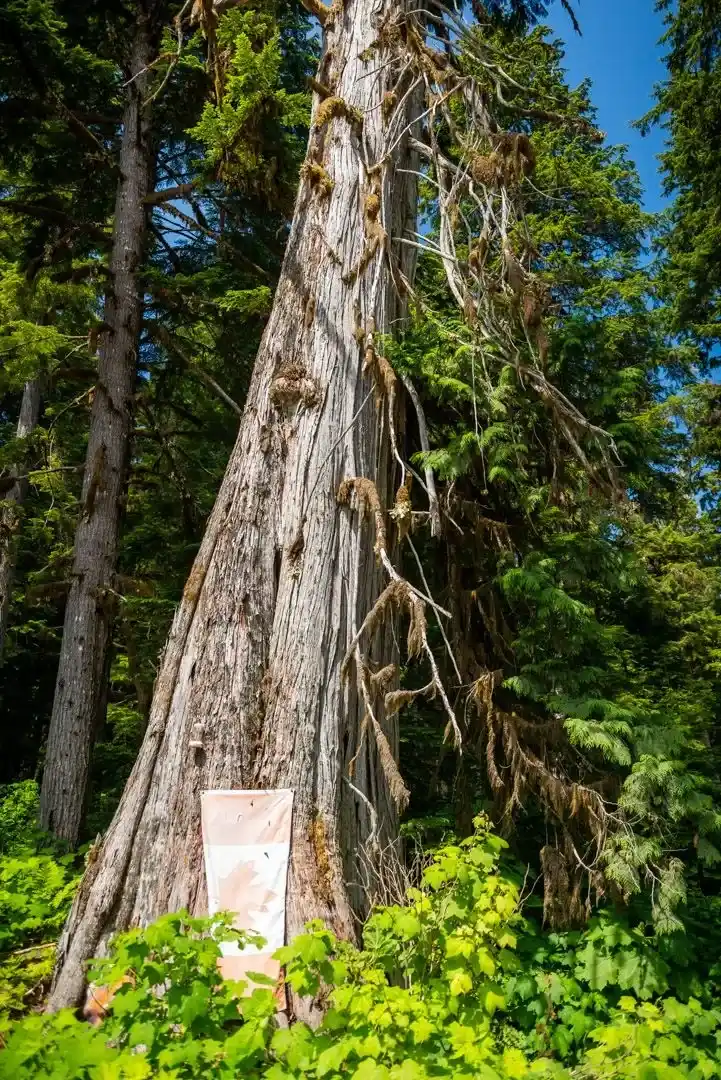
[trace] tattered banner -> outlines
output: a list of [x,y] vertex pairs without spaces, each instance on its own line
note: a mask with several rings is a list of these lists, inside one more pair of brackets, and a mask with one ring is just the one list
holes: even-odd
[[223,943],[219,967],[224,977],[233,980],[244,979],[248,972],[258,972],[270,976],[279,984],[280,966],[271,956],[285,941],[285,904],[291,833],[293,791],[280,789],[271,791],[248,791],[220,790],[202,792],[201,813],[209,914],[227,910],[235,914],[234,925],[240,929],[257,931],[266,941],[260,952],[254,944],[241,949],[236,942]]

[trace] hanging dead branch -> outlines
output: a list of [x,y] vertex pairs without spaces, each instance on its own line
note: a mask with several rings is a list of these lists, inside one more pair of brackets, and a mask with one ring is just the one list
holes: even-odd
[[[425,11],[426,25],[419,14],[383,20],[379,25],[378,44],[398,51],[398,64],[424,84],[425,107],[417,118],[411,145],[430,165],[430,177],[438,187],[438,238],[404,236],[400,239],[440,257],[451,292],[464,315],[469,340],[490,346],[497,363],[512,365],[548,405],[576,459],[596,483],[603,474],[605,485],[616,492],[616,450],[610,435],[592,423],[552,384],[545,371],[549,342],[547,323],[551,301],[549,286],[531,270],[529,253],[517,247],[518,237],[524,235],[524,185],[535,169],[536,153],[530,136],[523,130],[501,130],[487,91],[467,74],[449,46],[449,30],[458,38],[460,55],[469,58],[491,78],[499,106],[519,116],[567,127],[569,132],[595,138],[600,134],[583,118],[562,113],[545,102],[534,101],[532,92],[508,75],[502,54],[489,42],[470,41],[462,18],[442,4]],[[451,161],[440,149],[436,133],[439,127],[446,127],[465,154],[460,164]],[[389,99],[385,104],[389,143],[398,136],[402,110]],[[447,106],[452,96],[464,104],[463,131]],[[432,37],[444,41],[444,53],[429,46]],[[420,121],[424,124],[425,138],[414,136]],[[593,461],[583,442],[598,456],[598,464]],[[430,24],[439,29],[429,33]]]
[[374,550],[379,558],[381,550],[385,550],[387,546],[385,521],[377,490],[374,483],[368,479],[360,477],[355,477],[344,480],[339,487],[337,494],[337,500],[340,504],[349,505],[354,495],[357,508],[362,515],[369,514],[373,517],[376,538]]
[[427,628],[424,603],[412,590],[409,584],[402,579],[397,578],[389,583],[378,598],[373,607],[368,613],[348,649],[343,664],[343,672],[347,671],[348,664],[354,655],[356,647],[364,634],[371,638],[376,630],[391,612],[403,612],[408,615],[409,622],[407,642],[408,659],[416,658],[422,650]]
[[[580,872],[598,886],[598,866],[607,836],[623,823],[585,762],[574,759],[561,721],[540,717],[530,719],[499,701],[504,665],[513,659],[513,638],[490,588],[474,590],[471,603],[497,663],[479,671],[470,643],[455,636],[451,645],[410,536],[415,516],[411,500],[411,469],[400,453],[394,415],[401,380],[417,415],[422,450],[431,450],[421,401],[410,380],[397,374],[379,348],[371,312],[383,262],[390,263],[391,279],[400,293],[405,287],[393,270],[395,245],[402,242],[440,258],[448,286],[465,320],[457,339],[486,365],[510,366],[547,407],[559,435],[594,485],[616,493],[617,453],[611,436],[589,420],[549,377],[547,360],[554,309],[551,286],[537,269],[524,220],[526,192],[536,167],[536,149],[521,120],[531,118],[594,139],[599,135],[585,119],[562,114],[555,101],[541,101],[507,74],[507,59],[498,48],[475,37],[471,47],[459,15],[442,4],[411,13],[395,12],[378,20],[376,45],[399,75],[380,103],[386,150],[374,161],[364,159],[361,192],[364,233],[360,257],[343,281],[360,290],[356,316],[358,344],[362,347],[363,373],[372,377],[377,410],[387,407],[389,441],[401,475],[393,506],[386,513],[373,483],[359,476],[342,481],[337,499],[373,520],[376,555],[391,579],[349,643],[343,665],[344,676],[354,663],[358,687],[366,710],[359,741],[371,733],[396,805],[402,806],[407,794],[380,717],[390,717],[418,698],[437,698],[448,718],[446,731],[457,747],[470,746],[484,762],[501,821],[507,825],[530,797],[544,809],[560,840],[545,849],[544,866],[548,887],[572,921],[581,917]],[[385,211],[390,178],[385,167],[399,139],[408,138],[437,191],[438,230],[433,236],[408,233],[400,237],[389,234]],[[389,688],[396,671],[372,672],[367,653],[375,633],[389,619],[400,615],[408,620],[407,658],[426,657],[432,679],[418,690]],[[433,606],[446,648],[461,685],[461,672],[476,666],[468,702],[477,719],[461,731],[427,638],[426,607]],[[491,519],[476,506],[461,508],[461,520],[471,522],[472,538],[502,552],[514,549],[508,523]],[[425,594],[399,574],[389,555],[387,515],[415,556]],[[335,118],[347,118],[360,134],[363,125],[324,84],[314,122],[319,133]],[[441,511],[432,470],[426,470],[425,483],[418,478],[427,496],[432,536],[441,535]],[[329,193],[318,155],[304,167],[314,187]],[[441,147],[441,128],[461,150],[460,160],[451,160]],[[469,55],[493,88],[467,74]],[[460,534],[464,531],[452,516],[450,491],[444,503],[446,518]],[[548,899],[547,920],[554,925],[558,915]],[[463,104],[463,120],[450,105],[452,99]],[[498,116],[518,117],[505,129]]]

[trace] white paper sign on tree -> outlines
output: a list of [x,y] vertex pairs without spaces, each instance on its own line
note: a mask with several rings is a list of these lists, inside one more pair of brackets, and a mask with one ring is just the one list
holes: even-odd
[[271,955],[285,943],[285,909],[293,801],[293,790],[269,791],[216,790],[202,792],[201,813],[209,915],[225,910],[235,913],[235,925],[240,929],[257,931],[266,941],[261,951],[253,944],[243,949],[233,942],[223,943],[220,968],[224,977],[232,980],[245,979],[247,972],[260,972],[277,980],[280,995],[280,966]]

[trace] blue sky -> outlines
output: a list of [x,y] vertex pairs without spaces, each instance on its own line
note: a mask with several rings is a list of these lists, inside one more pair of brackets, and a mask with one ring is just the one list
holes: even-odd
[[654,10],[654,0],[578,0],[573,4],[582,30],[582,37],[575,34],[567,15],[557,0],[551,6],[546,20],[566,45],[565,65],[571,85],[577,85],[587,75],[593,82],[592,99],[598,110],[599,125],[612,143],[626,143],[637,165],[645,191],[645,207],[652,212],[663,206],[656,157],[663,145],[663,133],[657,130],[644,138],[629,125],[642,116],[652,104],[653,84],[663,79],[662,49],[657,44],[663,30],[661,15]]

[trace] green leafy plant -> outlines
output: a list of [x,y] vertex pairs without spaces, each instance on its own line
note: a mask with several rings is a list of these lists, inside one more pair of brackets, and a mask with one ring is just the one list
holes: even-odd
[[[193,920],[183,913],[164,917],[149,928],[119,935],[112,944],[110,957],[96,965],[90,976],[97,984],[120,985],[100,1034],[65,1015],[29,1018],[16,1026],[0,1059],[0,1076],[200,1076],[335,1077],[382,1078],[522,1075],[528,1066],[518,1048],[498,1048],[493,1017],[505,1004],[500,981],[502,973],[514,965],[515,927],[521,925],[517,889],[497,873],[497,860],[505,842],[489,834],[486,821],[478,820],[474,838],[441,848],[423,874],[421,887],[409,891],[407,905],[381,908],[367,921],[362,949],[340,940],[317,922],[277,954],[292,990],[315,1001],[324,1018],[315,1030],[300,1022],[276,1031],[273,1021],[276,1005],[272,989],[261,986],[241,998],[245,985],[223,982],[217,969],[221,941],[241,937],[225,917]],[[555,1062],[541,1061],[534,1072],[558,1072]],[[60,1073],[71,1062],[74,1073]]]
[[697,1080],[720,1075],[721,1012],[694,999],[650,1001],[666,990],[669,965],[654,957],[649,940],[610,917],[598,921],[586,935],[535,934],[520,909],[518,886],[498,870],[505,842],[489,832],[487,820],[477,817],[472,838],[440,847],[423,871],[419,887],[409,889],[406,903],[377,908],[366,922],[361,947],[339,940],[318,921],[275,955],[284,966],[288,985],[318,1020],[314,1027],[298,1021],[285,1028],[275,1024],[277,1001],[268,976],[249,974],[247,982],[223,981],[217,967],[223,941],[262,945],[260,938],[234,929],[226,914],[198,920],[182,912],[165,916],[149,927],[120,934],[111,943],[109,957],[95,963],[89,975],[96,985],[117,988],[101,1028],[92,1028],[67,1012],[26,1018],[15,1025],[0,1056],[0,1077],[88,1080],[235,1077],[287,1080],[303,1077],[366,1080],[425,1080],[456,1077],[507,1080],[528,1076],[609,1080]]
[[595,1047],[589,1050],[578,1076],[598,1080],[700,1080],[721,1075],[721,1060],[719,1056],[719,1040],[721,1036],[721,1013],[718,1009],[706,1010],[694,999],[684,1004],[672,998],[663,1001],[660,1006],[647,1002],[641,1004],[633,997],[625,996],[620,999],[619,1009],[614,1011],[610,1023],[591,1032]]
[[632,994],[637,1002],[655,999],[668,992],[671,965],[663,956],[657,939],[646,933],[643,926],[633,927],[623,918],[606,909],[583,931],[543,933],[529,920],[519,942],[519,970],[508,979],[504,987],[509,1001],[510,1038],[522,1034],[521,1043],[529,1052],[552,1053],[565,1062],[574,1063],[578,1061],[593,1031],[609,1021],[622,996]]
[[78,882],[77,857],[73,855],[56,855],[38,850],[44,839],[37,829],[37,784],[28,782],[10,786],[0,804],[0,841],[3,853],[0,857],[0,1026],[6,1026],[9,1019],[19,1016],[42,1000],[54,964],[55,943],[67,915]]
[[37,841],[38,833],[37,821],[39,796],[37,783],[31,779],[0,788],[0,855],[7,856],[33,849]]

